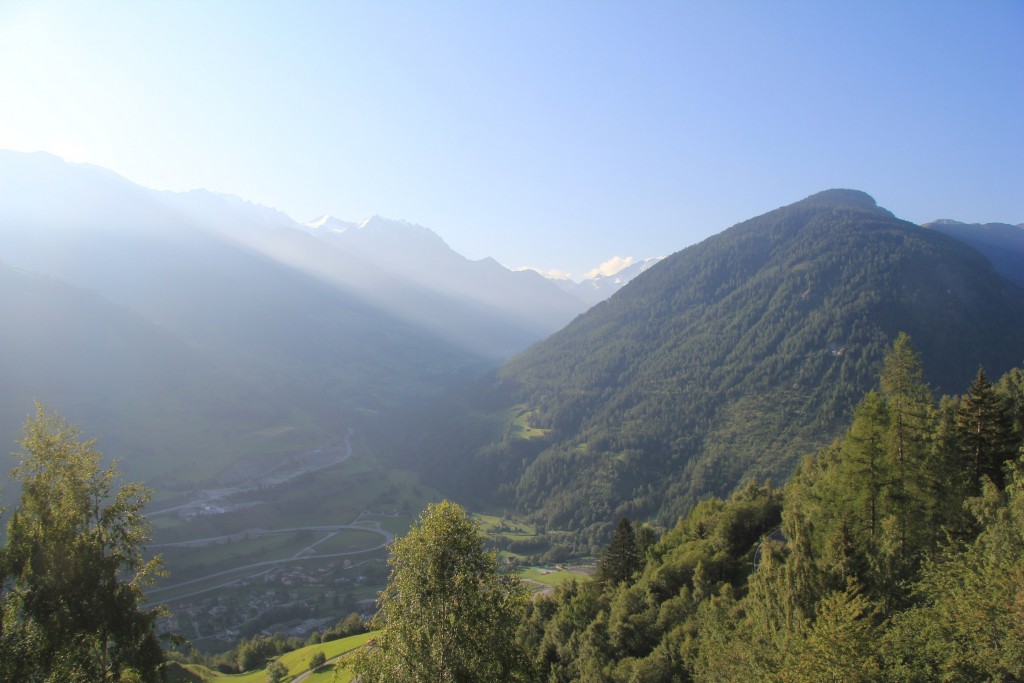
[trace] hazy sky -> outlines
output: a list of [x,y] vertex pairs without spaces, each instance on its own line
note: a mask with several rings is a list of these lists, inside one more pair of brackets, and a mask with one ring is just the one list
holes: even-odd
[[326,213],[354,221],[378,214],[430,226],[465,256],[571,272],[575,277],[611,258],[663,256],[754,215],[833,186],[863,189],[899,216],[920,223],[943,216],[968,221],[1024,223],[1024,2],[948,0],[920,2],[690,2],[510,1],[416,2],[98,1],[63,2],[1,0],[0,5],[0,148],[47,151],[104,166],[150,188],[180,190],[203,187],[273,206],[304,222]]

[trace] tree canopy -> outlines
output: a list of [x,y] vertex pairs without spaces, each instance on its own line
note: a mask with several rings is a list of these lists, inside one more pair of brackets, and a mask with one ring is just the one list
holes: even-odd
[[[1016,368],[993,385],[981,371],[964,396],[934,400],[923,381],[920,363],[907,335],[899,335],[886,352],[878,389],[865,394],[845,432],[831,444],[806,457],[783,491],[751,483],[724,500],[709,498],[696,505],[646,553],[646,564],[629,580],[570,583],[534,600],[517,635],[531,656],[540,680],[685,683],[691,681],[1014,681],[1024,679],[1024,415],[1024,373]],[[600,563],[612,567],[629,543],[621,521]]]
[[389,583],[378,599],[379,611],[375,626],[383,629],[375,642],[352,658],[351,665],[363,681],[460,683],[527,680],[526,661],[513,635],[527,600],[525,586],[517,577],[498,574],[495,554],[485,550],[485,536],[460,506],[447,501],[429,506],[406,536],[395,541],[391,549]]
[[156,612],[142,610],[143,588],[159,573],[159,559],[145,560],[141,552],[150,527],[142,512],[150,491],[134,483],[119,484],[114,464],[104,468],[93,440],[80,441],[78,429],[38,405],[36,414],[26,422],[12,479],[21,486],[21,497],[6,523],[7,541],[0,551],[0,680],[95,683],[101,681],[155,680],[161,677],[163,654],[155,632]]

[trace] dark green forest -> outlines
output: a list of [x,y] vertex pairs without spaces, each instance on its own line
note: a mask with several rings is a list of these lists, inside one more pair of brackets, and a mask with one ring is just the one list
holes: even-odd
[[593,550],[608,539],[616,519],[624,516],[668,526],[707,495],[725,497],[749,480],[785,482],[803,455],[826,444],[841,433],[860,397],[873,386],[886,347],[901,330],[909,333],[926,362],[928,382],[942,392],[960,391],[981,365],[999,375],[1020,362],[1024,325],[1024,291],[999,275],[985,257],[962,242],[895,218],[865,193],[833,189],[754,218],[669,257],[545,341],[536,344],[481,383],[441,401],[404,432],[414,437],[394,450],[411,454],[429,480],[456,498],[514,510],[551,529],[573,529]]
[[569,584],[533,602],[517,637],[531,656],[538,680],[551,682],[818,681],[1015,681],[1024,676],[1024,374],[1015,368],[993,384],[980,369],[965,394],[934,401],[909,338],[901,335],[887,352],[876,389],[863,396],[840,438],[802,460],[785,488],[750,483],[726,499],[710,498],[695,506],[655,544],[642,542],[644,526],[622,519],[601,559],[595,581]]

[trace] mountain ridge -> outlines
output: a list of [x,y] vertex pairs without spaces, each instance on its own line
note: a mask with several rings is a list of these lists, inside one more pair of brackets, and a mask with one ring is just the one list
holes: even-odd
[[508,357],[560,328],[586,309],[586,305],[536,273],[511,271],[492,258],[473,261],[457,253],[439,236],[428,228],[406,221],[397,221],[376,216],[360,224],[359,228],[342,231],[319,231],[314,234],[326,244],[344,254],[369,264],[396,279],[404,279],[423,291],[462,302],[479,316],[477,325],[491,317],[504,318],[508,329],[497,331],[494,337],[501,351],[496,356]]
[[571,280],[554,280],[561,287],[591,306],[610,297],[623,286],[634,278],[660,261],[664,257],[654,257],[632,263],[611,275],[604,275],[600,274],[586,278],[577,283]]
[[[417,402],[494,364],[378,307],[320,274],[294,267],[262,248],[284,246],[306,255],[326,251],[315,238],[297,229],[279,212],[212,193],[158,193],[135,185],[117,175],[43,155],[1,153],[0,162],[0,252],[7,267],[0,283],[0,299],[4,300],[5,358],[21,388],[2,407],[0,427],[11,443],[34,398],[70,411],[69,416],[90,432],[123,435],[106,451],[142,477],[161,476],[164,483],[217,474],[208,469],[258,449],[289,453],[306,445],[338,440],[359,411],[368,414],[401,402]],[[289,424],[282,438],[255,442],[244,434]],[[14,333],[38,328],[43,314],[48,326],[36,345]],[[69,359],[108,370],[100,375],[65,367]],[[14,303],[23,300],[45,301],[52,310],[36,313]],[[130,392],[132,376],[149,389],[143,401]],[[96,339],[108,339],[124,362],[103,351]],[[337,269],[345,259],[330,253],[323,270]],[[170,378],[157,371],[164,365],[178,369]],[[205,456],[193,475],[187,472],[198,456]],[[83,404],[91,394],[97,398],[92,409]],[[94,317],[81,317],[79,310],[96,311]],[[365,275],[373,269],[353,263]],[[166,379],[162,391],[153,377]]]
[[1002,223],[970,224],[948,219],[940,219],[923,225],[922,227],[950,236],[974,247],[991,261],[996,270],[1009,280],[1024,288],[1024,224],[1014,225]]
[[[800,456],[827,441],[844,423],[853,404],[874,382],[884,349],[901,330],[909,333],[920,351],[933,385],[946,392],[967,384],[981,363],[994,377],[1022,359],[1024,334],[1024,293],[1002,278],[980,253],[958,241],[896,218],[863,192],[832,189],[743,222],[663,260],[566,327],[508,362],[467,404],[499,406],[491,415],[492,431],[509,437],[465,447],[439,440],[428,449],[448,465],[430,465],[450,472],[456,461],[467,471],[458,490],[482,490],[553,527],[596,528],[623,515],[671,522],[705,495],[724,495],[747,478],[783,478]],[[544,436],[517,440],[515,423],[501,423],[511,410]],[[498,486],[487,486],[487,472],[500,472]],[[443,449],[457,454],[444,461]]]

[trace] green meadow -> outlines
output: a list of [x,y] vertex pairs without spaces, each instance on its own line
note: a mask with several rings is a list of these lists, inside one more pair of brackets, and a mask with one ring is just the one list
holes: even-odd
[[[328,660],[351,652],[364,645],[375,636],[375,631],[321,644],[307,646],[282,655],[277,660],[287,668],[291,679],[309,670],[310,659],[318,651],[322,651]],[[266,668],[260,669],[241,674],[223,674],[201,666],[193,665],[186,665],[177,668],[170,678],[172,683],[189,681],[195,683],[266,683]],[[304,680],[314,683],[326,683],[334,680],[334,664],[328,664],[320,671]],[[347,683],[352,680],[351,672],[341,670],[336,680],[340,683]]]

